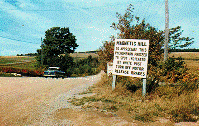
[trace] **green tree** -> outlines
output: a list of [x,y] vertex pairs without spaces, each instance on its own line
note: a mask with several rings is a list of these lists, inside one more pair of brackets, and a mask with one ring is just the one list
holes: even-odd
[[[166,73],[166,75],[170,75],[171,80],[176,78],[174,77],[179,73],[183,73],[178,70],[177,68],[175,72],[171,71],[174,69],[169,70],[167,65],[172,62],[161,64],[164,44],[165,36],[164,31],[158,30],[159,29],[153,27],[148,23],[145,22],[145,19],[141,20],[140,19],[139,17],[133,15],[133,11],[134,9],[132,5],[130,5],[127,9],[124,15],[117,13],[116,14],[118,21],[117,23],[112,23],[112,27],[116,30],[119,31],[118,35],[118,39],[140,39],[149,40],[149,46],[148,67],[148,76],[147,80],[148,84],[147,83],[148,88],[147,89],[149,92],[154,90],[158,85],[158,81],[163,78],[159,78],[164,74],[162,73]],[[102,64],[100,65],[102,69],[106,70],[106,64],[107,62],[111,62],[113,61],[114,51],[114,42],[115,38],[114,35],[108,43],[108,41],[104,42],[104,43],[99,52],[99,57],[100,61]],[[181,32],[181,27],[178,26],[178,27],[170,29],[170,46],[171,48],[176,47],[182,47],[180,48],[186,47],[193,43],[192,38],[186,37],[181,37],[182,31]],[[173,63],[171,67],[175,67],[184,68],[183,64],[184,63],[180,61],[178,62]],[[164,77],[167,78],[164,80],[166,80],[170,79],[168,77]],[[161,65],[165,67],[160,67]]]
[[169,45],[170,49],[183,48],[188,46],[194,43],[193,39],[195,38],[183,37],[179,37],[182,35],[183,31],[182,29],[181,31],[181,26],[176,26],[178,27],[172,28],[170,30],[169,36],[170,42],[169,40],[170,44]]
[[43,41],[44,43],[44,49],[49,53],[47,54],[51,56],[53,55],[57,56],[58,55],[68,53],[73,53],[78,46],[76,42],[76,40],[75,36],[71,33],[70,34],[69,28],[62,28],[58,27],[54,27],[49,29],[45,32],[45,37]]
[[[69,64],[73,64],[73,59],[67,54],[72,53],[73,53],[78,46],[77,42],[76,44],[76,39],[74,35],[71,32],[70,34],[69,28],[52,27],[45,32],[45,37],[43,41],[43,44],[40,49],[37,50],[38,53],[37,60],[38,61],[40,65],[51,66],[61,66],[59,67],[63,68],[63,66],[68,67]],[[70,62],[72,63],[69,63]]]
[[[162,58],[164,39],[165,38],[164,31],[158,30],[159,29],[153,27],[148,23],[146,23],[144,18],[141,22],[140,18],[132,14],[134,9],[132,5],[130,5],[127,9],[124,15],[117,13],[116,14],[116,15],[118,19],[118,23],[112,23],[111,27],[118,31],[119,31],[118,36],[119,39],[142,39],[149,40],[150,43],[149,48],[149,58],[148,63],[153,66],[157,66],[158,63]],[[170,29],[170,46],[171,48],[178,47],[182,47],[180,48],[186,47],[193,43],[193,41],[190,41],[194,38],[184,37],[180,37],[183,31],[181,31],[181,27],[179,25],[178,27]],[[114,37],[113,36],[110,42],[104,42],[104,43],[99,52],[100,59],[105,61],[101,61],[103,62],[108,62],[113,60],[114,41]]]
[[[112,26],[114,29],[119,31],[118,35],[120,39],[145,39],[150,41],[149,52],[149,63],[155,66],[157,63],[161,58],[161,52],[162,54],[161,48],[164,41],[164,36],[162,31],[159,31],[155,28],[146,23],[145,20],[140,21],[139,18],[140,17],[137,17],[132,14],[134,9],[131,4],[127,9],[125,14],[123,15],[116,13],[118,19],[118,23],[112,23]],[[111,42],[105,42],[99,53],[99,54],[101,58],[99,59],[105,59],[112,62],[113,56],[114,38],[114,36],[111,40]],[[111,47],[108,46],[110,45]]]

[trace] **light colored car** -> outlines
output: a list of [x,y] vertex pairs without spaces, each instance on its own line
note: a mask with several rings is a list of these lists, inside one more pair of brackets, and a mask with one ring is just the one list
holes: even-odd
[[57,78],[61,77],[64,78],[65,76],[65,72],[61,71],[60,67],[49,67],[47,71],[44,71],[43,76],[47,78],[48,77]]

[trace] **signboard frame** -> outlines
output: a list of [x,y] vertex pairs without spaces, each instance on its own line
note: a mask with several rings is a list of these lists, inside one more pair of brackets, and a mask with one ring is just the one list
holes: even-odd
[[149,40],[135,39],[115,39],[114,55],[113,66],[113,75],[118,75],[135,77],[146,78],[147,74],[147,70],[149,46]]

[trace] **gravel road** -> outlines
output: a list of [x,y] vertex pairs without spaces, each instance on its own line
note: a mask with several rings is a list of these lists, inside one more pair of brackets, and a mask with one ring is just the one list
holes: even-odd
[[51,119],[47,117],[55,110],[62,108],[67,108],[70,106],[67,102],[68,98],[70,98],[79,93],[82,92],[95,83],[100,80],[102,73],[93,76],[72,78],[58,79],[35,77],[1,77],[0,80],[0,125],[54,125]]

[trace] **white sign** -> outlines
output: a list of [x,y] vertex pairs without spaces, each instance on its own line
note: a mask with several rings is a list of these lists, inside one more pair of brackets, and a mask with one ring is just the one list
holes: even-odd
[[117,75],[130,76],[135,77],[146,78],[147,72],[148,54],[149,44],[149,40],[128,39],[116,39],[115,42],[114,54],[113,69],[113,74]]
[[112,76],[113,68],[113,64],[114,63],[111,62],[107,63],[107,74],[108,76]]

